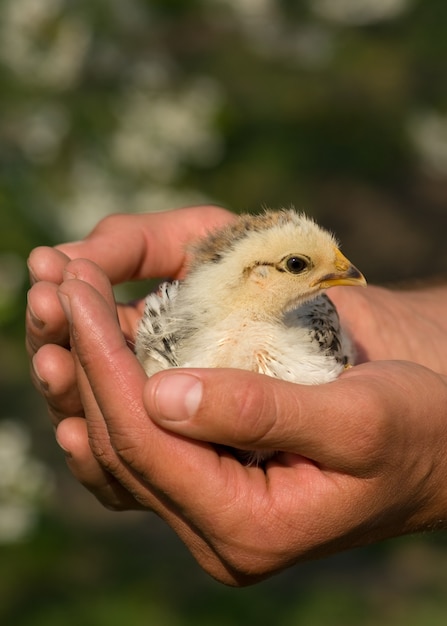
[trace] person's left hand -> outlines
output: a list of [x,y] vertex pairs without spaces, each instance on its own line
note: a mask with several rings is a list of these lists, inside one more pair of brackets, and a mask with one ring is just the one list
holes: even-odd
[[[82,241],[62,244],[56,248],[40,247],[31,252],[28,262],[32,286],[29,292],[26,316],[26,344],[31,363],[31,375],[35,386],[46,401],[49,414],[55,428],[66,416],[84,418],[84,407],[80,396],[74,363],[70,349],[70,336],[67,321],[58,299],[58,286],[72,276],[67,265],[73,258],[87,258],[98,263],[104,271],[91,264],[84,264],[80,277],[87,282],[92,282],[100,291],[109,293],[111,306],[114,298],[110,295],[110,281],[114,284],[134,280],[161,277],[182,278],[187,262],[187,245],[214,228],[223,226],[235,219],[233,214],[218,206],[196,206],[166,212],[137,215],[111,215],[101,220],[89,235]],[[101,492],[106,492],[103,499],[105,506],[119,509],[140,508],[139,504],[108,472],[98,472],[96,478],[101,484]],[[122,332],[130,345],[134,342],[137,325],[145,305],[142,301],[128,304],[118,304],[116,309]],[[83,452],[86,470],[93,460],[87,444]],[[81,430],[86,425],[80,420]]]
[[[32,287],[29,292],[26,316],[26,340],[28,353],[32,363],[31,372],[34,384],[47,401],[50,415],[55,425],[67,415],[83,415],[72,359],[69,353],[69,332],[67,322],[57,295],[58,285],[70,276],[66,273],[66,266],[70,259],[85,258],[97,263],[104,270],[99,275],[91,265],[85,265],[83,278],[89,282],[93,273],[99,289],[107,289],[110,282],[114,284],[141,279],[169,277],[173,279],[180,278],[185,274],[187,261],[186,249],[188,244],[214,228],[223,226],[234,219],[233,214],[217,206],[197,206],[165,212],[139,215],[111,215],[103,219],[84,240],[60,245],[56,248],[40,247],[31,252],[28,262]],[[137,324],[142,315],[144,302],[118,305],[117,311],[122,331],[130,345],[134,342]]]

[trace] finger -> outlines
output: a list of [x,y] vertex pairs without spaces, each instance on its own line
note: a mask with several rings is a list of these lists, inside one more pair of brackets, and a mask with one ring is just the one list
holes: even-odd
[[[134,396],[138,385],[143,386],[146,376],[136,358],[129,348],[119,327],[109,298],[111,294],[101,294],[88,283],[75,279],[63,283],[59,290],[59,296],[71,323],[71,332],[73,349],[82,369],[83,376],[87,375],[87,379],[78,381],[86,387],[84,401],[91,404],[85,408],[95,419],[97,423],[91,417],[89,421],[91,429],[98,429],[98,439],[107,438],[113,434],[113,422],[109,428],[109,433],[103,431],[106,427],[97,408],[98,403],[117,415],[127,414],[131,409],[135,424],[139,420],[143,432],[150,423],[140,401],[140,406]],[[115,395],[113,407],[108,400],[113,389]],[[91,385],[94,395],[87,393]]]
[[114,510],[142,509],[142,505],[109,473],[105,471],[95,458],[89,446],[86,419],[72,417],[62,421],[57,428],[56,437],[59,445],[66,452],[66,462],[75,478],[89,490],[107,508]]
[[[75,365],[77,382],[85,414],[88,418],[87,424],[97,456],[102,456],[102,447],[107,447],[109,433],[97,400],[97,395],[107,395],[126,362],[126,357],[133,356],[118,324],[113,292],[107,276],[95,263],[85,259],[75,259],[66,266],[65,276],[70,278],[62,284],[58,293],[64,308],[70,319],[72,353]],[[108,377],[104,371],[94,369],[99,381],[94,394],[85,370],[89,363],[95,363],[97,343],[101,337],[101,351],[116,350],[123,362],[118,364],[118,368]],[[87,325],[90,336],[94,332],[95,340],[82,341]],[[109,460],[117,470],[120,465],[119,459],[113,454]],[[126,399],[125,404],[119,404],[116,410],[127,411],[129,407]],[[103,329],[107,327],[107,323],[112,330],[109,337]],[[76,322],[71,317],[73,305],[76,312]],[[141,369],[137,361],[133,360],[137,370],[141,375]],[[67,293],[70,304],[67,309]]]
[[102,220],[91,233],[83,241],[60,245],[58,249],[73,259],[79,257],[89,258],[103,268],[113,284],[135,279],[154,277],[177,277],[183,266],[185,259],[185,247],[187,243],[204,235],[210,230],[230,222],[235,216],[222,208],[209,206],[186,208],[168,212],[139,215],[111,215]]
[[105,301],[110,310],[116,317],[116,307],[113,290],[109,279],[103,269],[95,263],[87,259],[80,258],[71,261],[67,264],[64,270],[64,276],[65,282],[74,279],[89,284],[96,292],[100,294]]
[[59,346],[48,344],[41,347],[32,360],[31,372],[33,381],[36,387],[46,400],[52,423],[56,426],[63,419],[69,416],[83,416],[83,409],[76,381],[76,374],[72,354],[67,350]]
[[[76,375],[72,354],[58,345],[69,346],[69,337],[67,321],[57,293],[58,285],[42,281],[36,283],[29,292],[28,299],[27,322],[28,329],[27,342],[28,350],[32,358],[32,378],[36,387],[46,399],[50,416],[54,424],[70,415],[83,415],[82,405],[76,381]],[[90,282],[102,293],[112,310],[114,310],[114,301],[112,289],[106,276],[98,266],[83,259],[66,263],[59,279],[80,277]]]
[[[110,436],[100,407],[78,356],[80,350],[83,359],[88,362],[88,357],[84,354],[91,348],[94,355],[95,347],[94,342],[87,344],[88,349],[83,351],[82,341],[78,341],[79,325],[71,320],[71,307],[66,307],[67,293],[85,292],[89,295],[88,301],[98,313],[112,324],[120,347],[126,350],[123,336],[117,324],[112,291],[108,280],[99,268],[89,261],[80,259],[68,264],[66,274],[72,277],[62,284],[59,295],[70,320],[72,353],[78,391],[81,399],[85,420],[66,419],[57,428],[57,439],[59,444],[67,453],[67,462],[74,476],[107,507],[115,510],[133,508],[149,508],[150,502],[140,502],[132,495],[138,482],[110,445]],[[101,327],[101,319],[90,321],[89,329],[94,329],[95,338],[99,338],[97,330]],[[92,284],[73,277],[80,276],[96,285],[102,292],[97,291]],[[105,375],[106,387],[110,388],[111,380]],[[118,479],[108,470],[114,470]],[[100,371],[100,376],[107,374]],[[105,344],[109,343],[104,336]],[[122,390],[118,387],[120,395]],[[113,340],[111,344],[113,350]]]
[[41,280],[59,284],[62,280],[63,270],[69,259],[62,251],[46,246],[40,246],[31,251],[27,262],[31,281],[33,284]]
[[89,284],[99,293],[103,296],[110,308],[118,317],[122,331],[129,343],[133,346],[137,324],[142,314],[140,302],[128,305],[116,305],[113,290],[108,277],[101,267],[89,260],[85,259],[76,259],[68,263],[64,271],[64,276],[66,280],[74,278]]
[[31,252],[28,261],[32,286],[28,293],[26,317],[26,344],[28,352],[31,356],[43,345],[49,343],[68,346],[69,340],[67,321],[57,296],[57,287],[64,279],[64,271],[70,259],[60,251],[49,247],[38,247]]
[[42,281],[35,283],[28,293],[26,316],[26,327],[27,333],[26,340],[26,344],[28,352],[31,356],[43,345],[47,343],[52,343],[64,346],[68,346],[69,341],[68,328],[67,322],[59,301],[57,294],[57,285],[52,283]]
[[348,374],[329,384],[314,386],[303,386],[244,371],[232,370],[169,370],[156,374],[147,381],[144,396],[147,412],[157,424],[175,433],[205,441],[210,441],[246,450],[266,450],[296,453],[313,460],[321,466],[344,472],[366,474],[371,467],[376,470],[380,455],[388,448],[383,445],[385,438],[395,436],[396,425],[388,418],[406,406],[412,383],[408,380],[408,387],[403,389],[400,380],[397,385],[388,366],[367,364],[352,369]]
[[[86,373],[90,359],[94,360],[95,350],[99,347],[96,343],[103,318],[106,326],[108,320],[115,332],[110,339],[110,347],[113,351],[118,345],[118,358],[120,350],[128,351],[117,323],[109,293],[102,295],[89,284],[77,279],[71,279],[62,284],[59,295],[71,322],[71,334],[72,352],[77,384],[85,416],[84,423],[71,419],[66,420],[58,426],[57,438],[60,445],[68,453],[67,462],[74,476],[92,492],[107,508],[141,508],[143,504],[138,504],[132,493],[138,491],[139,481],[121,460],[111,444],[111,436],[96,397]],[[98,314],[98,320],[89,319],[90,340],[84,344],[78,337],[86,334],[79,321],[85,318],[85,312],[76,309],[76,299],[71,295],[72,302],[67,309],[67,294],[87,295],[86,301]],[[117,384],[119,399],[126,391],[101,368],[97,372],[98,377],[105,383],[105,389],[100,388],[99,395]],[[74,261],[72,269],[85,274],[91,269],[82,262]],[[109,338],[102,336],[100,349],[109,344]],[[146,508],[151,507],[151,498],[142,500]],[[71,318],[71,308],[74,304],[76,313],[74,322]],[[124,406],[119,405],[118,410],[125,410]]]

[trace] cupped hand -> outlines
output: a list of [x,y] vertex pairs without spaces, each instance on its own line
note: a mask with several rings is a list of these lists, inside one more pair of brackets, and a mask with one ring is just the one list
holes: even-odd
[[[113,215],[101,221],[88,237],[82,241],[60,245],[56,248],[41,247],[34,250],[29,257],[30,274],[33,286],[29,293],[26,319],[28,352],[32,361],[32,375],[35,385],[47,401],[51,417],[56,424],[66,415],[83,414],[71,358],[67,350],[69,340],[67,323],[56,294],[58,285],[70,275],[64,273],[70,259],[87,258],[103,269],[103,276],[94,278],[90,269],[86,266],[80,279],[116,284],[123,281],[159,277],[182,278],[186,267],[185,245],[208,231],[234,220],[234,215],[220,207],[202,206],[161,213],[141,215]],[[412,296],[403,298],[388,290],[375,288],[337,288],[329,291],[339,311],[344,325],[349,329],[358,349],[358,361],[396,358],[414,360],[446,373],[443,343],[440,338],[445,336],[447,328],[436,328],[434,313],[429,320],[413,310]],[[123,333],[129,342],[133,342],[137,323],[142,313],[142,304],[118,305],[117,311]],[[436,311],[436,302],[424,309]],[[446,315],[437,315],[439,321]],[[421,328],[415,327],[416,319]]]
[[[36,386],[45,398],[72,473],[109,509],[141,508],[154,510],[173,527],[208,573],[225,582],[238,585],[254,581],[303,558],[309,558],[415,530],[446,526],[447,495],[444,487],[446,432],[446,378],[414,362],[380,362],[376,359],[409,359],[446,374],[444,316],[420,312],[435,309],[439,298],[419,308],[420,296],[401,296],[384,289],[335,288],[330,294],[358,347],[360,364],[329,386],[304,387],[237,370],[165,371],[148,380],[128,345],[132,341],[141,311],[134,306],[115,306],[110,282],[160,276],[181,277],[185,270],[185,243],[234,218],[229,212],[213,207],[200,207],[162,214],[111,217],[101,222],[86,240],[52,249],[42,247],[31,254],[29,263],[32,279],[27,316],[27,342]],[[242,466],[224,446],[252,449],[278,449],[282,452],[264,468]]]
[[[73,278],[64,281],[57,292],[70,324],[70,333],[85,420],[65,419],[58,426],[58,441],[69,453],[68,461],[74,475],[108,506],[127,509],[132,504],[154,511],[171,525],[207,572],[228,584],[248,584],[296,562],[409,532],[445,526],[447,518],[447,491],[445,487],[447,430],[446,423],[447,379],[422,366],[406,362],[373,362],[354,367],[334,383],[315,387],[296,385],[239,370],[169,370],[148,378],[125,341],[116,319],[111,289],[102,282],[101,272],[85,261],[75,261],[66,266]],[[251,449],[274,449],[283,451],[264,467],[244,467],[224,446]],[[84,280],[90,270],[92,282]]]

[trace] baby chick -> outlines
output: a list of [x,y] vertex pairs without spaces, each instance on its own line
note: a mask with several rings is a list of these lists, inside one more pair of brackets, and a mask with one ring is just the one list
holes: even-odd
[[[211,233],[192,248],[189,271],[184,281],[164,282],[157,292],[147,296],[145,310],[137,332],[136,353],[148,376],[170,367],[228,367],[245,369],[302,384],[317,384],[330,382],[352,363],[353,353],[351,343],[341,328],[335,307],[324,293],[325,289],[338,285],[366,285],[364,277],[341,253],[333,236],[303,214],[291,210],[267,211],[259,215],[242,215],[232,224]],[[261,461],[272,454],[265,452],[253,454],[250,460]]]

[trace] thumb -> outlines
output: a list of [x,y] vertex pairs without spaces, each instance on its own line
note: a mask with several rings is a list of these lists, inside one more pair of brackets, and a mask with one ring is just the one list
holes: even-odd
[[355,470],[365,466],[365,441],[368,442],[368,425],[372,429],[371,420],[365,420],[368,401],[373,391],[367,392],[367,386],[360,376],[345,376],[332,383],[315,386],[299,385],[242,370],[226,369],[178,369],[161,372],[151,377],[145,385],[144,400],[146,409],[154,422],[166,429],[191,438],[225,445],[245,450],[266,450],[290,452],[304,456],[332,469]]

